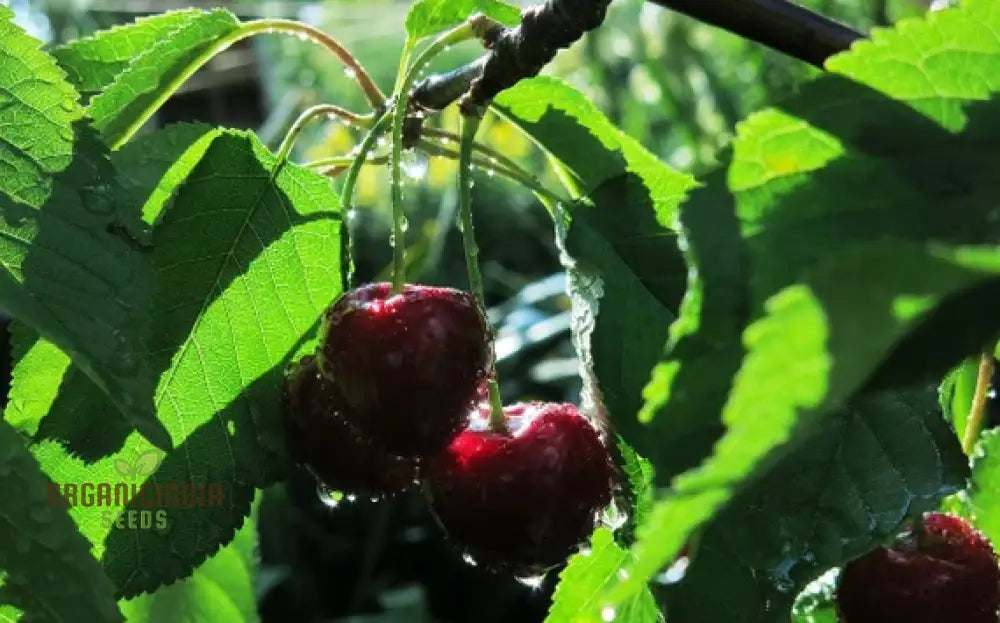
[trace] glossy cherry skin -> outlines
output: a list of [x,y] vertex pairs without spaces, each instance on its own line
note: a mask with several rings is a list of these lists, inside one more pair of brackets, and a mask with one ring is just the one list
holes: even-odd
[[424,481],[434,514],[452,542],[485,568],[510,571],[517,575],[535,575],[564,561],[593,531],[598,513],[612,501],[612,461],[596,429],[572,404],[528,403],[505,407],[509,432],[501,435],[488,429],[488,411],[477,415],[468,429],[459,434],[441,455],[429,464]]
[[392,295],[390,283],[379,283],[364,286],[345,294],[328,309],[321,335],[321,369],[345,401],[345,414],[354,426],[390,451],[403,456],[426,456],[440,451],[462,427],[473,402],[477,397],[477,387],[487,374],[492,362],[491,340],[486,322],[473,297],[468,293],[452,289],[407,284],[401,293]]
[[927,513],[919,525],[898,537],[891,547],[876,549],[849,563],[842,571],[837,592],[837,606],[844,623],[991,623],[998,622],[997,610],[1000,605],[1000,570],[995,553],[986,538],[959,517],[941,513]]
[[282,398],[282,417],[288,447],[294,459],[308,468],[320,482],[329,488],[350,494],[379,495],[396,493],[412,487],[418,480],[417,464],[412,460],[393,455],[366,440],[347,422],[342,413],[341,401],[330,383],[320,375],[315,358],[307,355],[290,370],[283,387]]

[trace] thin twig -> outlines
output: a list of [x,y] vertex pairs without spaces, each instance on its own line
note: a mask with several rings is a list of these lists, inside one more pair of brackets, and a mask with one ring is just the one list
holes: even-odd
[[985,416],[986,408],[989,397],[989,390],[995,367],[995,360],[992,352],[984,352],[981,356],[978,371],[977,380],[969,415],[966,421],[962,443],[963,449],[967,455],[971,456],[980,433]]

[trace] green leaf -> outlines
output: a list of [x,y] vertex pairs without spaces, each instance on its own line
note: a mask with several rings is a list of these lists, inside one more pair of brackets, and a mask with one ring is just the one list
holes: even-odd
[[22,437],[4,421],[0,421],[0,497],[5,501],[0,521],[0,602],[8,607],[0,609],[0,616],[7,616],[12,620],[22,613],[25,620],[44,622],[78,621],[100,623],[124,620],[115,604],[113,586],[89,551],[89,546],[50,489],[50,483],[26,448]]
[[1000,497],[997,493],[1000,482],[1000,428],[982,433],[973,455],[971,480],[968,495],[968,509],[976,528],[983,532],[993,543],[1000,543]]
[[4,104],[0,113],[0,192],[14,201],[39,208],[51,195],[54,175],[66,169],[74,158],[72,125],[82,117],[83,112],[78,103],[78,95],[65,80],[65,75],[40,48],[40,42],[28,36],[10,20],[15,16],[8,7],[0,5],[0,94]]
[[88,95],[100,92],[114,82],[117,77],[127,69],[136,58],[148,52],[152,47],[169,38],[171,34],[181,27],[189,24],[205,12],[195,9],[186,9],[138,19],[134,23],[115,27],[52,49],[51,53],[58,63],[66,72],[68,79],[79,92]]
[[[937,508],[940,499],[963,488],[969,465],[952,430],[942,418],[933,389],[863,396],[824,419],[807,437],[798,439],[763,476],[741,491],[699,537],[684,579],[669,593],[667,611],[673,623],[721,621],[740,622],[787,621],[796,594],[822,573],[891,540],[912,517]],[[725,578],[726,600],[715,600],[721,578]]]
[[[279,391],[285,363],[310,345],[321,310],[341,291],[338,247],[341,206],[327,179],[290,164],[280,166],[250,133],[218,132],[206,148],[179,150],[199,161],[169,196],[178,169],[164,167],[160,183],[150,183],[149,194],[173,198],[153,233],[157,317],[151,331],[149,357],[159,376],[155,405],[176,446],[144,482],[221,486],[222,506],[183,508],[164,503],[169,525],[166,532],[105,526],[103,514],[126,517],[141,506],[135,501],[130,509],[74,506],[71,511],[123,596],[131,596],[184,576],[230,539],[248,512],[254,490],[281,478],[287,465],[278,415]],[[112,425],[89,431],[76,426],[79,405],[85,405],[88,417],[101,411],[93,388],[70,368],[63,379],[50,379],[57,388],[40,392],[50,399],[21,403],[18,418],[27,431],[36,428],[34,450],[45,468],[65,483],[121,481],[114,467],[115,458],[136,459],[152,447],[127,429]],[[37,340],[15,366],[12,395],[22,396],[21,387],[38,386],[45,367],[37,349],[45,349],[55,370],[66,368],[65,357]],[[166,142],[177,136],[163,133]],[[198,144],[200,135],[189,135]]]
[[965,360],[946,375],[940,387],[939,398],[944,416],[954,426],[958,439],[964,439],[965,425],[970,412],[978,377],[979,357],[972,357]]
[[204,124],[179,123],[170,125],[158,131],[137,137],[112,154],[112,161],[118,166],[122,200],[147,223],[153,224],[169,206],[177,189],[200,161],[221,130]]
[[129,623],[167,623],[178,621],[189,623],[253,623],[259,621],[256,604],[254,583],[258,566],[256,550],[257,536],[254,521],[249,517],[230,544],[220,550],[195,570],[191,576],[168,586],[162,587],[155,592],[124,601],[119,604]]
[[184,78],[203,63],[203,56],[212,52],[238,33],[241,24],[232,14],[222,8],[207,12],[199,12],[181,23],[164,38],[142,50],[114,79],[102,92],[90,101],[89,112],[107,144],[117,147],[131,136],[176,89]]
[[419,0],[410,7],[405,22],[405,26],[408,39],[414,42],[425,37],[440,33],[461,23],[474,13],[480,12],[507,26],[517,25],[520,20],[520,11],[518,7],[499,0]]
[[633,505],[629,515],[629,522],[633,527],[640,526],[646,521],[655,498],[655,491],[653,486],[654,472],[652,464],[638,453],[622,439],[618,438],[617,444],[623,460],[622,469],[628,481]]
[[[653,462],[665,478],[674,472],[654,436],[640,430],[635,417],[641,405],[641,393],[654,363],[659,360],[684,289],[687,271],[676,243],[674,228],[678,205],[694,182],[689,176],[675,172],[618,129],[578,91],[556,79],[541,77],[523,81],[497,96],[493,107],[537,141],[556,162],[566,184],[578,199],[566,214],[556,214],[558,228],[568,255],[575,316],[574,330],[577,349],[595,378],[588,378],[586,389],[596,404],[605,407],[625,439]],[[562,217],[571,219],[566,232]]]
[[150,297],[148,260],[127,233],[135,219],[116,204],[116,174],[105,149],[82,120],[74,92],[53,60],[39,51],[39,44],[10,23],[11,11],[0,6],[0,54],[4,69],[0,74],[0,94],[6,102],[0,120],[0,212],[4,217],[0,227],[0,302],[9,314],[26,322],[73,356],[82,370],[105,392],[130,422],[157,444],[165,445],[170,441],[162,426],[153,418],[151,377],[140,355]]
[[[737,290],[743,297],[729,307],[753,320],[743,333],[743,357],[721,414],[726,432],[702,466],[675,478],[670,491],[657,505],[633,550],[637,559],[624,582],[612,582],[604,597],[611,604],[632,598],[662,565],[667,564],[693,532],[722,509],[750,478],[764,469],[776,448],[822,424],[824,417],[863,387],[912,386],[944,373],[953,363],[995,337],[997,323],[979,310],[1000,303],[1000,232],[991,211],[999,180],[983,165],[1000,140],[996,99],[980,103],[992,90],[1000,63],[1000,43],[993,34],[1000,25],[1000,9],[992,2],[971,1],[959,9],[930,14],[926,22],[906,22],[898,34],[877,32],[871,41],[828,63],[830,70],[856,72],[859,82],[830,74],[803,88],[800,96],[743,122],[726,169],[728,188],[695,195],[684,216],[698,212],[709,200],[738,221],[748,278]],[[694,305],[684,308],[679,326],[694,330],[688,337],[702,336],[706,348],[681,356],[672,349],[648,393],[651,401],[666,404],[685,371],[719,387],[731,381],[728,361],[721,371],[698,367],[714,341],[703,333],[707,317]],[[919,58],[919,85],[900,79]],[[656,418],[671,418],[670,410],[660,410]],[[698,385],[697,378],[689,378],[684,387]],[[708,240],[711,231],[693,236]],[[720,235],[732,236],[727,224]]]
[[603,620],[612,620],[622,623],[656,623],[663,620],[655,601],[648,589],[641,592],[631,601],[621,604],[615,609],[605,611],[595,599],[599,590],[609,578],[617,575],[630,556],[629,552],[616,544],[612,531],[602,527],[597,529],[592,536],[590,548],[572,556],[562,572],[545,623],[576,623],[581,615],[599,609]]
[[676,321],[671,327],[666,351],[669,356],[655,367],[641,397],[646,400],[638,418],[649,428],[643,434],[655,440],[646,444],[656,446],[651,456],[658,469],[657,476],[664,482],[696,464],[711,451],[711,446],[723,432],[721,416],[735,376],[746,354],[741,335],[750,320],[747,299],[749,295],[747,250],[721,176],[713,175],[706,180],[706,185],[693,191],[690,200],[680,209],[680,245],[690,269],[688,286]]

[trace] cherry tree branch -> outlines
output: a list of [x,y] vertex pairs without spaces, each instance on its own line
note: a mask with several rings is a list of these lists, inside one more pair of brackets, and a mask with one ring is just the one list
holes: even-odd
[[[516,28],[500,28],[487,38],[488,53],[470,64],[445,74],[431,76],[416,84],[411,101],[414,106],[428,112],[438,111],[461,98],[466,109],[482,106],[498,93],[521,79],[535,75],[561,48],[569,45],[602,22],[609,0],[550,0],[525,10],[523,23]],[[864,37],[862,33],[787,0],[647,0],[663,7],[683,13],[701,21],[763,44],[805,62],[821,67],[826,58],[849,47],[855,41]]]
[[855,41],[865,36],[860,32],[787,0],[647,0],[653,3],[690,16],[700,21],[729,31],[821,68],[828,57],[845,50]]

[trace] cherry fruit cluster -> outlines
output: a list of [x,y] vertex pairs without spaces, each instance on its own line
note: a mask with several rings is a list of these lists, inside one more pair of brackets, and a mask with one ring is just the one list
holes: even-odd
[[408,284],[398,293],[387,283],[370,284],[343,294],[326,312],[318,350],[291,367],[283,388],[283,421],[291,456],[307,467],[324,486],[350,494],[383,496],[422,486],[434,514],[453,543],[485,568],[533,576],[563,561],[593,530],[599,511],[611,502],[613,463],[595,426],[571,404],[527,403],[504,407],[502,426],[492,417],[485,387],[492,375],[492,338],[486,320],[471,294],[453,289]]

